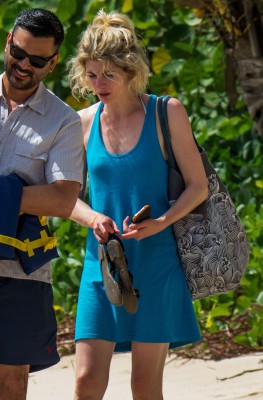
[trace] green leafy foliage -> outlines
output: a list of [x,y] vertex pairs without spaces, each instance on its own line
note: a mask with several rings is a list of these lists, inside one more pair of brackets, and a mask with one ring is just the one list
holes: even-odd
[[50,222],[51,228],[58,235],[58,249],[60,257],[54,260],[53,261],[53,280],[54,302],[58,317],[63,317],[65,314],[75,316],[76,311],[77,299],[85,253],[85,245],[87,233],[87,229],[69,220],[62,220],[58,218],[53,218]]
[[[225,90],[225,68],[223,44],[208,21],[200,19],[188,9],[181,8],[170,0],[51,0],[2,0],[0,7],[0,64],[3,60],[6,37],[18,12],[22,9],[32,7],[48,8],[58,14],[65,26],[66,38],[61,50],[60,60],[53,73],[46,78],[46,85],[76,109],[80,109],[84,104],[73,102],[67,82],[66,62],[69,57],[73,56],[81,33],[99,9],[104,8],[106,12],[116,9],[126,13],[133,19],[136,29],[146,48],[151,63],[152,73],[148,90],[159,95],[168,94],[178,97],[187,109],[193,130],[200,144],[206,148],[210,158],[230,192],[247,232],[251,247],[250,263],[239,289],[234,292],[197,301],[194,305],[202,330],[210,332],[219,332],[235,326],[239,323],[239,319],[245,316],[248,322],[248,329],[243,333],[236,336],[235,340],[239,343],[251,346],[262,346],[263,316],[263,209],[262,201],[263,187],[263,142],[255,132],[238,86],[239,97],[235,106],[230,106]],[[65,314],[75,315],[77,298],[85,251],[87,230],[70,221],[53,218],[51,222],[52,228],[56,230],[59,240],[59,248],[60,258],[53,261],[54,293],[54,301],[59,319]]]

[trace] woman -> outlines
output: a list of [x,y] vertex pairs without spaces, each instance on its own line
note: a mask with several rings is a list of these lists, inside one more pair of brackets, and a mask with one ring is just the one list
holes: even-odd
[[[170,209],[167,196],[167,179],[168,167],[165,159],[166,155],[156,111],[156,96],[144,93],[150,73],[146,56],[136,36],[132,22],[125,15],[115,12],[107,14],[101,10],[84,33],[80,41],[76,57],[71,60],[70,81],[74,95],[85,95],[92,92],[98,96],[99,102],[80,112],[82,122],[87,159],[89,182],[89,205],[79,200],[72,215],[73,220],[94,230],[88,236],[85,262],[79,296],[76,326],[76,380],[75,400],[102,399],[107,387],[111,359],[114,351],[132,351],[132,370],[131,385],[133,398],[137,400],[161,400],[163,371],[168,349],[184,345],[201,339],[190,296],[178,255],[171,225],[192,210],[207,197],[207,183],[200,156],[194,143],[188,118],[185,109],[177,99],[169,99],[168,115],[174,153],[185,181],[185,191]],[[108,265],[108,259],[105,255],[110,248],[112,234],[115,234],[115,250],[119,251],[120,259],[115,258],[116,264],[127,262],[127,267],[133,279],[133,286],[139,293],[138,302],[129,309],[129,304],[124,307],[116,300],[115,305],[109,301],[105,290],[106,280],[105,261]],[[135,224],[129,219],[145,204],[151,205],[152,217]],[[117,234],[124,244],[126,257],[123,253]],[[136,295],[130,291],[127,295]]]

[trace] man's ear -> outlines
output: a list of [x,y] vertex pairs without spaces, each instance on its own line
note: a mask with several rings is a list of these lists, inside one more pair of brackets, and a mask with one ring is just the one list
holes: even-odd
[[7,47],[8,47],[12,36],[12,32],[9,32],[7,38],[6,42],[5,51],[7,51]]
[[54,69],[57,63],[60,56],[59,54],[56,54],[52,59],[50,63],[49,72],[51,73]]

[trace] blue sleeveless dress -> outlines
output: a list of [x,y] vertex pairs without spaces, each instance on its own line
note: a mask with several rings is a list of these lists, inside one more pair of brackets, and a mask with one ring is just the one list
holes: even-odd
[[[128,268],[132,274],[134,287],[139,290],[138,309],[135,314],[129,314],[122,307],[116,307],[109,302],[104,289],[100,264],[98,260],[98,244],[91,230],[88,234],[86,252],[78,302],[75,339],[101,339],[116,342],[115,351],[131,351],[131,341],[155,343],[170,343],[170,349],[200,340],[200,335],[191,299],[179,258],[172,228],[168,228],[159,233],[139,241],[132,239],[123,241],[128,262]],[[94,119],[88,144],[87,153],[90,205],[94,209],[111,217],[121,230],[123,219],[136,213],[145,204],[150,204],[153,218],[160,217],[169,207],[167,192],[167,180],[168,168],[160,147],[156,130],[155,115],[156,95],[150,95],[143,128],[136,146],[129,152],[117,155],[109,153],[104,146],[100,132],[100,115],[103,104],[100,104]]]

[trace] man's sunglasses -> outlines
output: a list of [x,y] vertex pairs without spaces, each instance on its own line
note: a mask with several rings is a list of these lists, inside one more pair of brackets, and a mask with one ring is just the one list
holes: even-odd
[[28,58],[31,65],[36,68],[43,68],[54,56],[58,54],[57,52],[55,53],[51,56],[47,58],[46,58],[39,56],[34,55],[30,55],[26,52],[17,46],[13,44],[13,38],[11,38],[10,43],[10,53],[12,57],[18,60],[24,60],[22,59]]

